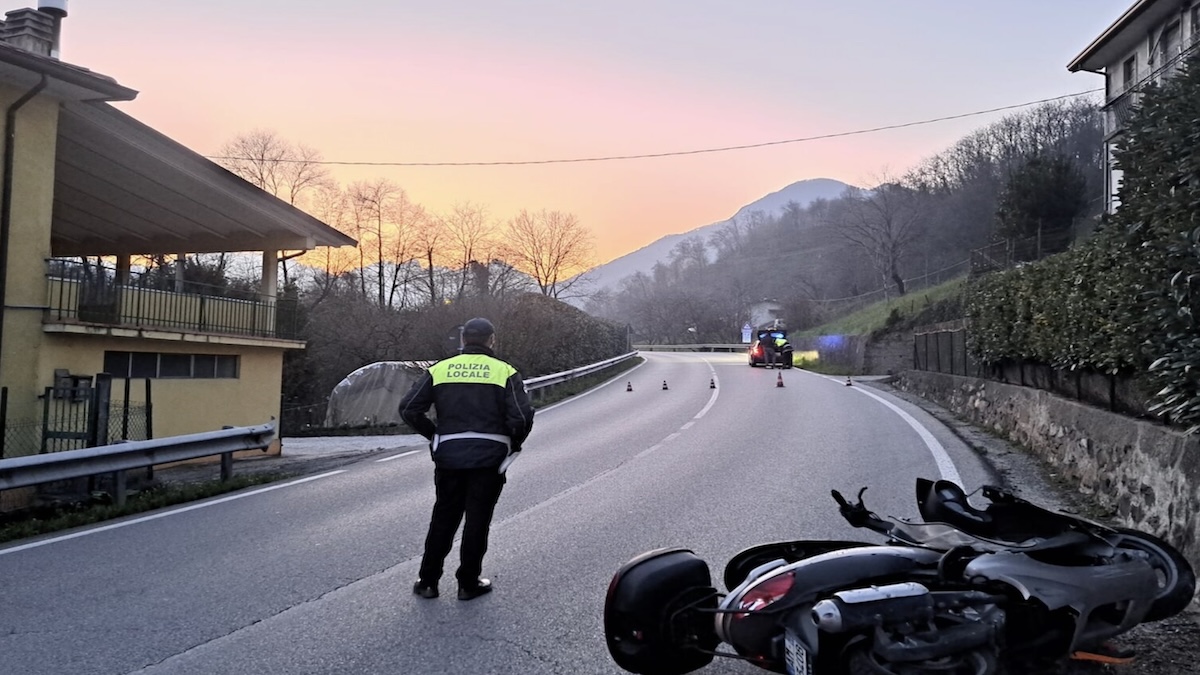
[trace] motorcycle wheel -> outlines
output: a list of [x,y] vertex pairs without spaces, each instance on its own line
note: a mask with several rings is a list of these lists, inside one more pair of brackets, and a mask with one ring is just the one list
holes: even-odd
[[1174,616],[1182,611],[1191,603],[1195,589],[1195,574],[1189,562],[1172,546],[1159,538],[1137,530],[1125,528],[1115,528],[1120,535],[1114,545],[1118,548],[1131,549],[1150,554],[1150,563],[1159,576],[1159,592],[1143,621],[1148,622],[1158,621]]
[[893,663],[882,660],[873,652],[869,643],[865,643],[852,648],[847,661],[848,675],[994,675],[998,672],[995,653],[991,648],[979,648],[951,656],[917,662]]

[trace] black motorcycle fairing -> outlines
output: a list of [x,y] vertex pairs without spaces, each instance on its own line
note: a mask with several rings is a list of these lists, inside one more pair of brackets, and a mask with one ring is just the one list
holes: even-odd
[[795,540],[761,544],[744,549],[733,556],[726,565],[724,572],[724,583],[727,590],[732,591],[746,579],[750,572],[762,564],[775,560],[782,560],[789,564],[818,555],[837,550],[866,546],[877,546],[877,543],[853,541],[823,540]]
[[831,592],[847,588],[911,578],[925,574],[934,578],[942,553],[920,548],[882,545],[853,547],[821,554],[801,560],[763,575],[763,579],[781,574],[793,574],[797,582],[782,599],[763,609],[747,613],[737,613],[741,598],[756,587],[753,581],[739,593],[727,595],[720,605],[721,613],[717,615],[717,634],[724,642],[733,645],[742,656],[760,656],[774,653],[771,639],[778,634],[777,624],[789,612],[800,606],[811,605]]
[[968,563],[963,573],[969,578],[986,579],[1003,583],[1015,589],[1025,600],[1036,600],[1051,612],[1068,608],[1077,616],[1071,648],[1078,649],[1127,631],[1142,621],[1151,607],[1158,587],[1157,574],[1145,561],[1131,557],[1100,566],[1078,567],[1049,564],[1019,553],[1010,551],[983,554]]

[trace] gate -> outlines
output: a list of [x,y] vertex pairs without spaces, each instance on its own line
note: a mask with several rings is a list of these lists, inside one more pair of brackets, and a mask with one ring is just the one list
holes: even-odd
[[69,376],[56,378],[55,386],[47,387],[42,395],[43,405],[42,437],[39,453],[56,452],[97,446],[108,443],[109,410],[111,395],[111,375],[100,373],[93,378],[89,376]]

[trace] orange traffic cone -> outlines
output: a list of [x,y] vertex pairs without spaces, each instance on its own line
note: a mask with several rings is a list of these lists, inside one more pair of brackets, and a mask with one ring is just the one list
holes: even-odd
[[633,390],[631,383],[632,382],[627,382],[627,386],[626,391],[628,392],[632,392]]
[[777,376],[776,388],[781,388],[785,386],[782,378],[782,374],[780,373]]
[[668,386],[666,380],[663,381],[662,390],[668,390]]
[[715,389],[716,387],[715,383],[715,379],[711,378],[710,379],[710,389]]
[[846,379],[845,386],[852,386],[852,382],[850,376],[848,375]]

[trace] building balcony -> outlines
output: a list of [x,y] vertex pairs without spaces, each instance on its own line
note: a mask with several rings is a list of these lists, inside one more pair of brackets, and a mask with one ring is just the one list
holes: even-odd
[[[1189,37],[1180,47],[1177,54],[1161,63],[1140,69],[1133,79],[1110,93],[1103,110],[1105,115],[1105,131],[1108,138],[1127,128],[1128,121],[1140,98],[1141,90],[1152,84],[1158,84],[1176,75],[1186,61],[1200,46],[1200,31]],[[1118,68],[1115,64],[1109,68]]]
[[256,291],[232,284],[214,285],[178,279],[172,274],[159,269],[119,272],[111,268],[74,260],[50,259],[47,263],[47,302],[43,322],[49,324],[75,324],[121,328],[163,330],[184,333],[283,340],[298,340],[298,314],[296,299],[262,296]]

